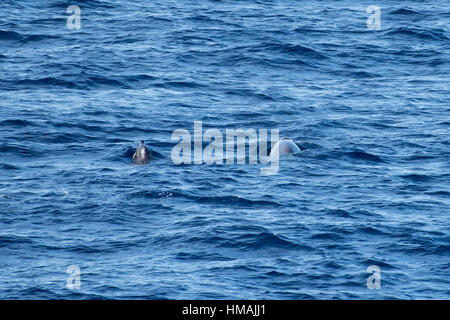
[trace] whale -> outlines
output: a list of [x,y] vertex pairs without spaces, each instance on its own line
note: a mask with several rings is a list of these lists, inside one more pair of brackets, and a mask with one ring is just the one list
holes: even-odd
[[150,152],[148,148],[146,146],[143,140],[141,140],[139,145],[136,150],[133,156],[133,162],[138,165],[142,165],[148,163],[150,160]]
[[279,156],[285,154],[294,154],[300,152],[301,150],[297,144],[288,138],[284,137],[283,138],[275,143],[274,148],[273,146],[270,153],[270,157]]

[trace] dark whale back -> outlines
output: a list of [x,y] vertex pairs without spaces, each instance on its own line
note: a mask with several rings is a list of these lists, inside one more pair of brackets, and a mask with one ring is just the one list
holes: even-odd
[[133,162],[140,165],[148,163],[150,159],[150,154],[149,150],[145,145],[143,141],[142,140],[140,144],[137,148],[136,151],[133,156]]

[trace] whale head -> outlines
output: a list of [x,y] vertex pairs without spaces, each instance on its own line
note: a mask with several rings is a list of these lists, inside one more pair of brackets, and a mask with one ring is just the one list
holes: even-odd
[[271,151],[270,153],[270,157],[277,156],[284,154],[293,154],[297,153],[301,151],[297,144],[290,139],[286,137],[284,137],[280,139],[282,140],[277,141]]
[[136,150],[133,156],[133,161],[135,164],[142,165],[148,163],[150,159],[150,153],[149,149],[145,146],[144,140],[141,140],[139,145]]

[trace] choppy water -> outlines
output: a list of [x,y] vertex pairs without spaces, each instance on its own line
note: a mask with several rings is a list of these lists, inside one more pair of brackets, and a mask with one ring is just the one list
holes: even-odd
[[[0,3],[0,299],[68,298],[307,299],[371,299],[450,298],[449,164],[450,88],[450,4],[446,1],[228,1],[117,1],[5,0]],[[305,149],[299,155],[283,157],[278,175],[260,176],[259,165],[173,165],[171,132],[178,128],[193,129],[193,122],[202,120],[204,128],[280,128],[280,134],[298,140]],[[154,160],[147,166],[134,166],[130,159],[139,140],[144,139],[153,152]],[[66,28],[66,8],[73,3],[81,7],[81,30]],[[81,290],[66,289],[67,266],[76,264],[81,268]],[[367,30],[367,5],[381,6],[381,30]],[[369,290],[366,286],[368,265],[381,267],[381,290]]]

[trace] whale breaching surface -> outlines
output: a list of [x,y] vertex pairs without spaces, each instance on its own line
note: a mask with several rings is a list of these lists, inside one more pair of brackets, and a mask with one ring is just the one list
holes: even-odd
[[150,154],[149,150],[145,145],[143,140],[141,140],[141,141],[135,152],[133,156],[133,162],[138,165],[142,165],[148,163],[150,159]]
[[270,157],[274,156],[278,156],[284,154],[293,154],[297,153],[301,151],[297,144],[288,138],[284,137],[275,144],[271,151],[270,156]]

